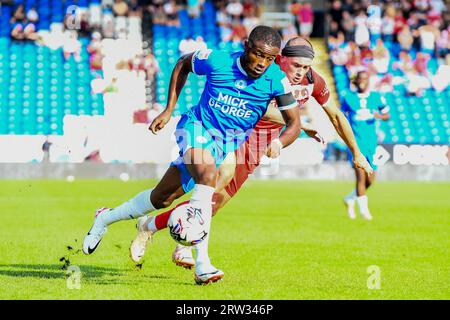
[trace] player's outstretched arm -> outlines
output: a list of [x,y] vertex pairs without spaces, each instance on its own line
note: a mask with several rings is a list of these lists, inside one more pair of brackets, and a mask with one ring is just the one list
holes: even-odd
[[364,156],[360,151],[355,139],[353,131],[347,119],[343,113],[334,105],[328,105],[323,108],[340,137],[342,138],[352,153],[353,157],[354,167],[362,169],[369,175],[373,173],[373,169],[372,168]]
[[285,131],[283,131],[278,139],[274,139],[269,145],[266,154],[268,157],[275,158],[279,156],[281,149],[288,146],[295,141],[298,137],[300,133],[301,127],[301,123],[299,113],[299,107],[282,110],[281,111],[282,116],[286,125]]
[[193,53],[191,53],[180,57],[172,72],[171,78],[169,86],[168,98],[168,102],[165,110],[159,115],[154,119],[149,128],[151,132],[155,134],[165,126],[169,121],[176,105],[179,96],[189,74],[192,70],[191,62]]
[[[273,101],[274,102],[270,103],[268,107],[266,112],[262,118],[263,120],[273,122],[271,123],[279,124],[284,126],[285,122],[282,115],[280,110],[276,107],[276,103]],[[312,127],[305,124],[306,123],[301,123],[301,130],[302,130],[310,137],[316,140],[317,142],[322,143],[324,142],[323,138],[320,135],[317,130]]]

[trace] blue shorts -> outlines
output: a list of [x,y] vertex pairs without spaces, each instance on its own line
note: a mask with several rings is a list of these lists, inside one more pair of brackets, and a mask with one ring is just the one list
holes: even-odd
[[229,152],[234,152],[246,138],[241,137],[237,138],[235,136],[226,138],[218,129],[206,129],[202,124],[195,116],[192,112],[188,111],[182,116],[177,125],[175,133],[176,140],[180,150],[180,156],[169,165],[172,166],[177,167],[181,175],[182,185],[183,189],[186,193],[193,189],[195,182],[188,170],[183,158],[186,151],[192,148],[206,149],[210,151],[214,159],[217,168],[219,167]]

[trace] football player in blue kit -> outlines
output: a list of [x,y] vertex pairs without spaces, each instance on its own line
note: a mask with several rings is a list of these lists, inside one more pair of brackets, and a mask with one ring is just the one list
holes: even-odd
[[[300,131],[300,121],[298,104],[293,95],[289,80],[274,61],[281,48],[281,38],[275,29],[264,26],[254,28],[245,44],[245,51],[233,53],[209,50],[204,50],[182,56],[174,67],[170,81],[167,107],[152,123],[149,129],[155,134],[169,122],[180,93],[190,72],[200,75],[206,75],[207,80],[199,103],[181,117],[175,135],[180,151],[180,157],[172,163],[156,187],[142,192],[116,208],[102,208],[96,211],[94,222],[83,242],[83,252],[88,255],[94,252],[104,235],[109,225],[118,221],[139,218],[152,211],[170,206],[174,200],[193,189],[189,205],[190,209],[201,215],[207,226],[208,234],[204,240],[195,245],[196,257],[195,280],[198,284],[213,282],[221,279],[225,273],[211,265],[208,253],[208,242],[212,211],[212,200],[218,177],[218,168],[228,154],[234,152],[249,136],[253,128],[266,112],[269,102],[275,99],[287,126],[282,134],[268,145],[266,154],[270,157],[278,157],[281,149],[289,145],[298,138]],[[145,230],[149,230],[148,235],[144,232],[142,241],[146,242],[151,235],[153,219],[149,219],[148,224],[144,223]]]
[[[380,94],[369,89],[369,75],[367,71],[359,71],[353,81],[357,91],[347,91],[343,99],[342,110],[347,117],[354,133],[356,141],[362,153],[375,171],[377,167],[374,163],[374,157],[378,143],[375,124],[377,119],[385,121],[389,119],[389,108],[386,104],[384,99]],[[375,172],[369,175],[360,168],[355,168],[356,184],[356,188],[344,199],[347,209],[349,217],[353,219],[356,217],[354,210],[355,202],[358,206],[360,214],[367,220],[373,219],[368,206],[368,198],[366,194],[367,189],[372,185],[375,179]],[[349,159],[351,163],[353,159]]]

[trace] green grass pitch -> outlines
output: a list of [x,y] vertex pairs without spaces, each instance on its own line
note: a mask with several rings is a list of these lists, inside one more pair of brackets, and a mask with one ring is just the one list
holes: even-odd
[[[157,234],[146,255],[141,269],[129,260],[128,247],[135,234],[133,221],[121,222],[110,227],[98,249],[92,256],[85,256],[79,251],[84,234],[90,229],[95,208],[103,206],[115,206],[144,189],[154,185],[154,181],[95,181],[87,180],[70,183],[63,181],[1,181],[0,189],[0,299],[450,299],[449,249],[450,245],[450,183],[378,182],[368,194],[374,220],[369,222],[359,218],[353,221],[346,217],[342,197],[352,189],[352,182],[260,181],[249,181],[237,196],[214,218],[210,243],[210,255],[214,264],[226,273],[223,281],[205,286],[195,286],[192,271],[175,266],[171,261],[171,254],[175,244],[166,230]],[[63,257],[82,270],[81,289],[68,289]],[[380,289],[368,289],[368,266],[378,266]]]

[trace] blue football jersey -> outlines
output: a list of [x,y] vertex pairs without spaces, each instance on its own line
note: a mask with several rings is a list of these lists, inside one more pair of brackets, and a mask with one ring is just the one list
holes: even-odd
[[[265,113],[269,103],[272,99],[292,92],[290,82],[275,62],[269,66],[260,78],[254,80],[248,76],[242,67],[239,59],[245,52],[230,53],[225,51],[207,50],[195,51],[192,60],[192,71],[198,75],[206,75],[205,87],[198,104],[191,109],[195,116],[207,130],[217,129],[222,137],[239,139],[241,144],[243,134],[247,137],[251,130]],[[298,106],[297,101],[285,106],[279,106],[280,111]]]
[[362,151],[365,149],[376,149],[377,141],[374,112],[385,113],[389,112],[389,108],[386,104],[385,99],[377,92],[358,93],[353,91],[347,91],[343,97],[342,111],[346,114],[352,128],[359,147]]

